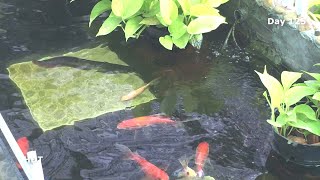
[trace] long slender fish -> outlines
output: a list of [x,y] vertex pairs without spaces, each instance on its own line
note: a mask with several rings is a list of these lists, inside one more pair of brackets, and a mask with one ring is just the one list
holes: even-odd
[[126,95],[121,97],[121,101],[126,101],[134,99],[136,97],[145,91],[149,86],[160,78],[160,77],[157,78],[151,81],[147,84],[137,89],[132,91]]
[[128,158],[137,162],[146,175],[147,175],[148,179],[155,180],[169,180],[169,177],[167,173],[153,164],[148,161],[136,153],[133,153],[127,146],[119,144],[115,144],[116,148],[123,153],[125,153]]

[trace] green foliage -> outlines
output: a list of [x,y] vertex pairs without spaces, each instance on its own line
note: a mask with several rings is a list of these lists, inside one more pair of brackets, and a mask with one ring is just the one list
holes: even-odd
[[167,28],[168,35],[159,38],[159,43],[171,51],[174,45],[180,49],[184,49],[188,43],[199,49],[202,41],[202,34],[217,29],[221,24],[226,23],[224,17],[219,14],[219,10],[215,8],[226,2],[229,0],[111,0],[100,0],[94,7],[91,12],[89,25],[90,27],[94,20],[104,12],[110,12],[110,16],[106,19],[100,28],[96,36],[106,35],[110,33],[119,26],[124,30],[126,41],[130,38],[138,38],[145,28],[152,26],[163,29]]
[[[267,100],[270,106],[271,110],[271,118],[266,121],[276,128],[275,129],[281,130],[278,132],[284,136],[288,136],[292,130],[297,129],[303,129],[305,134],[311,133],[320,136],[320,116],[319,112],[320,106],[320,73],[312,73],[304,72],[317,80],[312,80],[304,81],[304,83],[295,83],[302,75],[302,73],[284,71],[281,75],[281,83],[275,78],[268,74],[266,68],[263,73],[256,72],[259,76],[262,82],[267,89],[268,93],[266,92],[263,94]],[[280,113],[276,118],[275,112],[276,108]],[[302,99],[305,99],[304,103],[301,102]]]
[[309,0],[308,2],[308,6],[309,10],[308,13],[311,18],[316,21],[318,21],[320,18],[320,0]]

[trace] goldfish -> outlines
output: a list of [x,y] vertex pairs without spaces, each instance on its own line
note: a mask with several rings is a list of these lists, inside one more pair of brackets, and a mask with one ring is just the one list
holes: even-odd
[[176,122],[167,117],[163,116],[160,116],[154,115],[152,116],[144,116],[131,119],[125,120],[119,123],[117,126],[118,129],[135,129],[145,127],[156,124],[175,124]]
[[197,173],[191,168],[188,166],[189,162],[189,160],[186,157],[180,158],[179,161],[183,168],[182,171],[180,168],[175,176],[177,176],[179,180],[214,180],[216,179],[210,176],[198,177],[197,178]]
[[160,77],[157,78],[151,81],[147,84],[137,89],[132,91],[126,95],[125,95],[121,97],[121,101],[126,101],[134,99],[136,97],[142,93],[152,84],[160,78]]
[[209,144],[206,142],[201,142],[198,146],[196,150],[195,165],[196,163],[197,173],[199,177],[203,177],[204,175],[203,169],[204,165],[209,153]]
[[136,153],[133,153],[127,146],[119,144],[115,144],[116,148],[120,151],[126,154],[127,157],[131,160],[133,160],[138,163],[141,168],[150,180],[169,180],[169,177],[167,173],[163,170],[159,168],[142,157]]
[[[24,156],[26,156],[28,151],[29,151],[29,139],[28,141],[27,137],[22,137],[17,140],[17,144],[18,144]],[[18,163],[16,163],[17,167],[20,169],[22,169],[21,165]]]
[[189,162],[189,161],[190,160],[185,157],[181,158],[180,157],[179,161],[182,166],[182,169],[179,169],[177,174],[175,175],[179,178],[190,179],[192,179],[197,176],[197,174],[193,169],[188,166]]

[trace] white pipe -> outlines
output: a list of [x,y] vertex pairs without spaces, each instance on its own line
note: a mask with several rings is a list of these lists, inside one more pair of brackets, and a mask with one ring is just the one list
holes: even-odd
[[295,0],[295,6],[297,15],[304,17],[307,17],[308,15],[308,5],[309,1],[308,3],[309,0]]
[[[36,167],[34,167],[32,162],[30,163],[31,162],[28,163],[26,158],[23,154],[20,148],[12,134],[0,112],[0,128],[9,145],[12,150],[18,161],[25,173],[29,180],[41,180],[45,179],[43,177],[42,164],[41,167],[42,168]],[[41,160],[38,161],[40,161],[40,165],[41,164]],[[41,176],[42,174],[42,178]]]

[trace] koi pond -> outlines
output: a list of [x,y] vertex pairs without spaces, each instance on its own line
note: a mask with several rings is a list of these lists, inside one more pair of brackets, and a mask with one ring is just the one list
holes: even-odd
[[[73,20],[66,24],[41,22],[40,20],[28,21],[42,12],[34,11],[33,17],[22,16],[24,11],[22,4],[10,5],[4,3],[1,8],[6,13],[0,23],[7,29],[0,32],[0,51],[2,58],[0,62],[0,111],[15,138],[27,137],[30,150],[36,150],[38,155],[43,157],[42,162],[45,179],[56,180],[120,180],[125,179],[136,180],[152,178],[145,175],[153,169],[143,168],[135,161],[128,159],[119,146],[125,146],[168,174],[170,179],[198,179],[187,177],[178,177],[182,167],[179,161],[184,160],[189,161],[188,166],[193,169],[197,166],[195,161],[197,148],[201,142],[208,142],[210,151],[203,169],[204,175],[220,180],[246,180],[319,179],[318,169],[309,169],[287,162],[271,150],[273,135],[272,127],[266,122],[270,115],[268,104],[262,95],[265,90],[255,70],[261,72],[266,64],[269,73],[279,78],[282,67],[275,67],[265,59],[244,48],[240,50],[232,44],[221,50],[230,25],[225,25],[205,36],[200,51],[189,46],[184,50],[168,51],[146,34],[142,34],[142,38],[126,42],[121,31],[113,32],[111,36],[95,38],[97,28],[87,29],[87,20]],[[165,123],[155,123],[148,126],[134,129],[119,128],[122,121],[143,116],[162,117],[173,120],[175,124]],[[117,103],[121,97],[152,81],[151,85],[134,100]],[[71,84],[76,88],[54,90],[62,84]],[[54,100],[68,95],[66,102],[58,102]],[[6,166],[0,167],[0,172],[5,171]],[[1,133],[1,140],[5,140]]]

